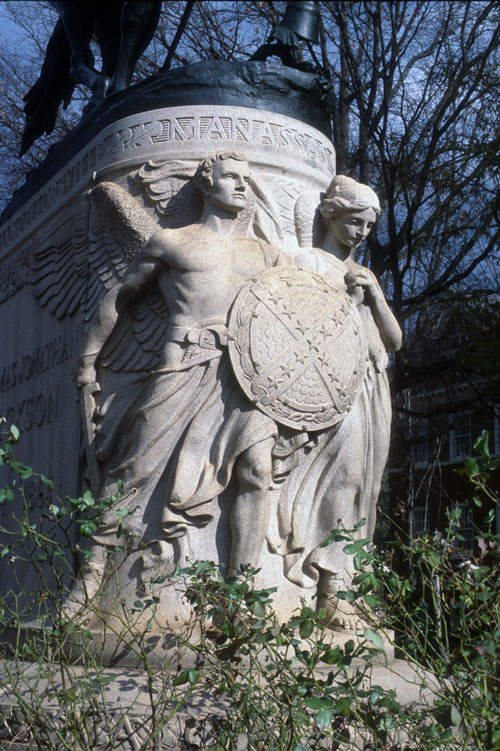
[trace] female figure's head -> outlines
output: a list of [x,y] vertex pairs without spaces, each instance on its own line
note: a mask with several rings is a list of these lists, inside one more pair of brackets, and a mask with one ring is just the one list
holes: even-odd
[[380,205],[377,195],[369,186],[357,182],[350,177],[339,175],[332,180],[320,205],[320,212],[327,224],[327,230],[328,236],[334,245],[333,251],[337,250],[346,255],[359,246],[368,235],[380,214]]

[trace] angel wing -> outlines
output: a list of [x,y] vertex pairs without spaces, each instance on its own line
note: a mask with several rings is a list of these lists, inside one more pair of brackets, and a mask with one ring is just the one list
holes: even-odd
[[320,221],[319,207],[323,194],[316,190],[310,190],[299,195],[295,203],[294,210],[294,215],[295,231],[300,247],[304,248],[311,247],[318,247],[319,243]]
[[136,173],[136,178],[141,186],[146,192],[162,219],[162,226],[170,228],[177,228],[194,223],[200,218],[203,206],[201,195],[192,179],[199,164],[199,160],[190,162],[186,160],[181,162],[173,161],[168,162],[164,161],[159,162],[149,161]]
[[[102,298],[122,277],[131,260],[138,254],[158,227],[157,223],[127,191],[115,184],[104,182],[78,198],[70,218],[51,236],[51,241],[34,252],[32,263],[32,278],[34,295],[42,307],[46,307],[59,321],[80,311],[82,320],[88,322],[95,313]],[[156,286],[122,317],[112,338],[113,342],[102,354],[101,362],[114,371],[128,370],[135,371],[149,369],[159,358],[160,342],[164,342],[168,323],[168,310]]]
[[[156,285],[154,285],[123,315],[101,353],[100,364],[115,372],[135,372],[154,369],[158,362],[160,351],[166,340],[169,311]],[[132,330],[133,336],[129,336]]]

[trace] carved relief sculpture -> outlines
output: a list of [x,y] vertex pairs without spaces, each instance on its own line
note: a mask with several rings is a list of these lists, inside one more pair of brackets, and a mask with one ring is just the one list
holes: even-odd
[[[303,247],[295,255],[296,262],[302,267],[314,269],[335,284],[348,290],[362,321],[369,348],[369,362],[352,408],[341,423],[319,435],[317,444],[301,461],[290,477],[280,502],[281,550],[284,556],[286,575],[304,587],[316,582],[319,594],[327,596],[348,588],[353,569],[352,557],[343,552],[344,541],[324,548],[319,547],[331,529],[342,525],[350,530],[364,518],[367,524],[357,533],[364,537],[373,537],[377,501],[389,448],[391,412],[390,391],[386,372],[387,352],[397,351],[401,344],[401,331],[386,302],[377,280],[371,271],[355,262],[354,253],[369,233],[380,213],[380,205],[374,190],[348,177],[338,175],[331,183],[321,204],[317,206],[317,195],[304,195],[296,204],[297,233]],[[355,628],[359,618],[357,610],[345,602],[327,615],[334,627]],[[320,598],[319,605],[328,607],[329,599]]]
[[[77,379],[78,388],[99,392],[95,368],[114,360],[121,341],[120,322],[139,297],[159,289],[161,302],[155,302],[161,321],[158,338],[161,343],[159,360],[141,383],[126,387],[134,392],[130,399],[119,390],[107,396],[97,414],[96,453],[104,479],[98,495],[109,498],[123,484],[123,497],[104,519],[94,541],[93,556],[81,581],[87,597],[92,595],[102,580],[106,549],[119,544],[117,510],[128,511],[121,521],[129,550],[153,546],[167,559],[182,563],[197,553],[191,542],[197,527],[207,524],[212,516],[211,505],[236,474],[239,489],[231,513],[231,571],[238,571],[242,564],[258,565],[260,550],[264,542],[269,511],[267,499],[271,479],[272,451],[278,431],[274,420],[247,401],[231,370],[227,349],[228,312],[237,293],[248,278],[272,266],[290,262],[282,252],[265,241],[244,237],[238,233],[238,215],[246,208],[251,178],[249,166],[243,154],[226,152],[203,161],[195,177],[202,195],[203,207],[199,222],[185,227],[155,231],[127,268],[120,282],[114,285],[101,301],[89,329]],[[151,348],[151,330],[144,323],[146,344]]]
[[[389,443],[390,401],[386,371],[387,353],[399,348],[401,335],[373,273],[354,262],[353,253],[369,232],[381,210],[375,193],[347,177],[336,177],[327,90],[319,72],[301,60],[300,40],[316,41],[319,16],[316,3],[290,3],[282,23],[273,30],[273,50],[291,65],[257,60],[269,54],[267,44],[249,62],[206,61],[165,72],[193,4],[189,1],[163,70],[127,92],[132,66],[154,31],[161,3],[116,2],[109,13],[55,3],[62,14],[49,44],[41,77],[26,97],[27,124],[22,146],[25,151],[42,132],[50,132],[59,102],[69,100],[75,79],[90,87],[93,95],[83,122],[56,147],[6,208],[0,243],[5,254],[6,283],[0,285],[0,301],[13,309],[28,285],[43,311],[43,340],[28,356],[28,334],[10,342],[11,358],[2,372],[2,390],[8,393],[8,414],[26,415],[21,428],[53,421],[58,401],[71,399],[70,358],[80,352],[75,378],[80,398],[83,452],[77,413],[67,417],[73,432],[64,465],[73,468],[70,493],[80,492],[82,471],[96,499],[114,499],[90,542],[91,549],[65,602],[68,616],[79,612],[97,594],[97,628],[120,626],[119,608],[129,609],[139,593],[151,592],[160,567],[162,572],[155,622],[159,634],[177,632],[191,615],[173,570],[191,560],[212,559],[234,575],[245,565],[260,569],[255,586],[277,587],[275,606],[279,618],[289,618],[304,598],[311,607],[350,585],[351,563],[341,544],[320,546],[339,522],[350,529],[366,518],[362,536],[373,537],[376,504]],[[46,373],[41,353],[59,339],[68,368],[49,374],[33,397],[21,383]],[[326,602],[330,628],[356,628],[360,620],[356,610],[335,611]],[[87,46],[94,31],[103,50],[103,73],[96,72]],[[107,23],[115,11],[113,54],[104,54]],[[64,72],[54,77],[48,61],[62,54]],[[52,86],[48,109],[39,94],[48,77]]]
[[[374,192],[342,176],[334,179],[315,219],[317,247],[311,247],[316,206],[300,196],[296,204],[298,236],[304,246],[293,260],[269,241],[280,242],[281,231],[269,196],[252,174],[244,154],[224,151],[202,161],[195,173],[187,164],[169,162],[146,165],[137,175],[167,221],[163,228],[120,186],[102,182],[74,206],[72,240],[36,251],[36,297],[59,318],[80,307],[89,325],[77,377],[83,411],[90,481],[95,497],[120,496],[92,540],[93,557],[85,564],[67,602],[68,613],[76,611],[97,592],[106,576],[107,552],[121,548],[138,559],[143,582],[152,566],[159,563],[170,573],[175,565],[207,556],[197,543],[200,530],[208,527],[216,550],[218,500],[230,489],[229,553],[218,557],[230,573],[237,573],[242,565],[261,566],[263,549],[279,557],[283,566],[281,586],[286,579],[296,587],[298,606],[301,591],[329,595],[349,585],[350,562],[340,546],[319,547],[340,518],[347,528],[367,517],[369,537],[373,534],[375,507],[388,448],[390,412],[385,353],[399,347],[399,330],[373,274],[353,261],[352,252],[369,232],[380,210]],[[329,626],[354,629],[357,613],[336,611]],[[88,281],[88,260],[94,273]]]

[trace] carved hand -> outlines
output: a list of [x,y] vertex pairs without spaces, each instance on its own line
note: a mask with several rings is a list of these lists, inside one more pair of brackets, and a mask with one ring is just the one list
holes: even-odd
[[348,292],[351,298],[355,305],[360,305],[364,300],[364,293],[363,288],[357,281],[355,273],[350,271],[344,276],[344,281],[347,287]]
[[349,272],[349,281],[350,285],[356,285],[363,288],[368,299],[375,300],[378,298],[383,298],[383,293],[375,276],[371,270],[366,268],[358,268]]

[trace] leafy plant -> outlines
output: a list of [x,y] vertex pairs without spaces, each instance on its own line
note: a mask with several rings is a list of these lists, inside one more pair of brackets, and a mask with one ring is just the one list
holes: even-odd
[[[0,461],[13,475],[0,492],[0,503],[12,504],[18,530],[2,528],[6,541],[0,550],[5,561],[17,556],[37,572],[40,586],[24,604],[13,592],[0,600],[0,622],[4,630],[10,626],[10,647],[3,650],[1,684],[9,687],[10,701],[1,707],[0,748],[22,741],[23,748],[110,751],[126,744],[137,750],[172,747],[221,750],[312,751],[322,748],[374,751],[447,750],[478,751],[500,749],[499,720],[500,587],[498,536],[493,534],[493,513],[486,513],[488,527],[477,541],[477,555],[455,562],[460,539],[457,512],[450,514],[448,528],[441,537],[424,534],[407,545],[397,544],[410,563],[405,576],[392,568],[390,547],[380,553],[362,535],[363,527],[332,530],[323,544],[344,543],[344,551],[353,556],[352,588],[337,592],[327,608],[302,605],[288,622],[280,622],[272,610],[273,589],[255,589],[255,569],[243,568],[238,576],[225,577],[216,563],[201,560],[175,572],[193,612],[191,624],[179,638],[175,657],[166,652],[162,662],[153,659],[147,640],[167,575],[160,567],[151,573],[150,587],[123,614],[119,629],[120,649],[126,646],[143,666],[131,699],[117,712],[108,698],[118,673],[101,664],[92,645],[94,635],[81,620],[68,617],[61,605],[75,560],[83,560],[82,551],[73,543],[75,526],[81,535],[92,534],[118,497],[96,501],[90,493],[63,501],[50,497],[39,524],[32,520],[22,484],[36,475],[52,494],[52,482],[14,458],[19,432],[4,422]],[[400,700],[395,690],[378,685],[372,676],[373,661],[383,659],[383,650],[393,631],[398,652],[412,664],[419,687],[432,691],[427,704],[413,705]],[[497,502],[487,483],[500,462],[490,456],[486,432],[475,444],[477,455],[465,463],[464,478],[472,484],[472,504]],[[325,624],[333,607],[347,603],[357,608],[364,624],[340,641]],[[68,647],[78,643],[80,666],[72,667]],[[36,630],[23,625],[33,607],[39,618]],[[203,704],[209,708],[193,717],[192,708]],[[174,720],[181,731],[173,734]]]

